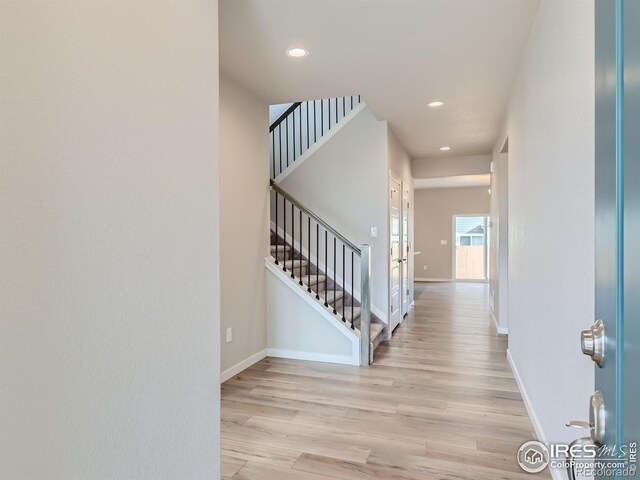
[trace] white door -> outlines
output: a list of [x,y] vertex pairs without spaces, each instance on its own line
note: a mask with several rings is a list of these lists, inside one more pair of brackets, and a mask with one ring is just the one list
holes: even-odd
[[401,201],[402,197],[400,183],[394,179],[390,177],[390,301],[389,314],[390,322],[390,333],[399,325],[401,318],[401,275],[402,267],[401,240],[401,209],[402,205]]
[[409,288],[409,212],[410,205],[409,200],[409,190],[403,185],[402,210],[402,237],[401,246],[402,274],[401,305],[401,316],[403,317],[409,312],[409,299],[410,295]]

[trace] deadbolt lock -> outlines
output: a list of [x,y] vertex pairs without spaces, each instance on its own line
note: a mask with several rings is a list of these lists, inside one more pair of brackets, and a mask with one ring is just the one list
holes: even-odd
[[581,336],[581,345],[582,353],[591,357],[592,360],[601,368],[604,360],[605,340],[604,323],[599,318],[590,329],[582,331]]

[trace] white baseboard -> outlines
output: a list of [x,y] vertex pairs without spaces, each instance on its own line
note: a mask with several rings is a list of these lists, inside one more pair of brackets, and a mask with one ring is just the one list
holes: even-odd
[[239,373],[243,371],[261,360],[267,356],[267,350],[263,349],[244,360],[233,366],[221,373],[221,383],[223,383]]
[[532,422],[536,434],[539,440],[543,442],[548,441],[539,421],[522,380],[509,349],[507,349],[506,356],[512,371],[527,411]]
[[325,354],[319,353],[295,351],[271,348],[267,348],[266,351],[267,356],[272,357],[320,362],[351,365],[359,365],[359,363],[354,363],[354,358],[349,356]]
[[490,315],[496,325],[497,333],[501,335],[508,335],[508,328],[506,327],[502,327],[500,326],[498,321],[495,316],[493,311],[490,307],[489,309]]
[[[544,443],[548,442],[547,436],[546,436],[525,388],[521,377],[508,348],[507,351],[507,359],[512,371],[527,411],[535,431],[538,440]],[[567,475],[564,470],[556,469],[549,469],[553,480],[567,480]]]
[[452,282],[452,278],[426,278],[414,277],[414,282]]

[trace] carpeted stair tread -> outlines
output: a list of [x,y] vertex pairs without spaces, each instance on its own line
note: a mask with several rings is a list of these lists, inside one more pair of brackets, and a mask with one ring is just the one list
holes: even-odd
[[279,252],[287,251],[288,253],[291,249],[292,248],[288,245],[284,245],[280,244],[281,245],[270,245],[270,252],[274,253],[277,250]]
[[379,323],[373,323],[373,321],[370,325],[370,341],[373,343],[382,333],[384,329],[384,325]]
[[289,270],[293,268],[293,269],[297,270],[308,265],[308,262],[305,260],[301,260],[298,259],[294,260],[287,260],[281,261],[279,262]]
[[335,295],[334,297],[334,292],[331,288],[328,291],[321,295],[327,302],[328,303],[333,305],[334,301],[338,301],[342,299],[344,294],[343,293],[341,289],[337,290],[336,289]]
[[302,279],[305,284],[312,286],[321,283],[325,282],[326,276],[324,275],[315,275],[313,274],[309,276],[305,275]]
[[[354,321],[360,317],[361,309],[360,307],[353,306],[353,313],[351,306],[345,306],[344,309],[344,316],[347,322],[350,322],[353,314],[353,317]],[[342,317],[342,310],[341,308],[339,312],[338,310],[338,316]]]

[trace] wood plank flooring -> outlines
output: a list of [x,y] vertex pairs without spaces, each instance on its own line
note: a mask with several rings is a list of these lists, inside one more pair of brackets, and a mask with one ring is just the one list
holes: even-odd
[[[405,480],[504,480],[532,479],[516,463],[515,456],[520,444],[536,437],[505,357],[506,337],[498,336],[488,312],[486,284],[456,283],[416,284],[416,308],[407,316],[390,341],[382,343],[376,351],[374,364],[364,368],[271,358],[265,359],[222,385],[222,479],[245,480],[353,480],[376,479]],[[533,477],[550,478],[548,471]]]

